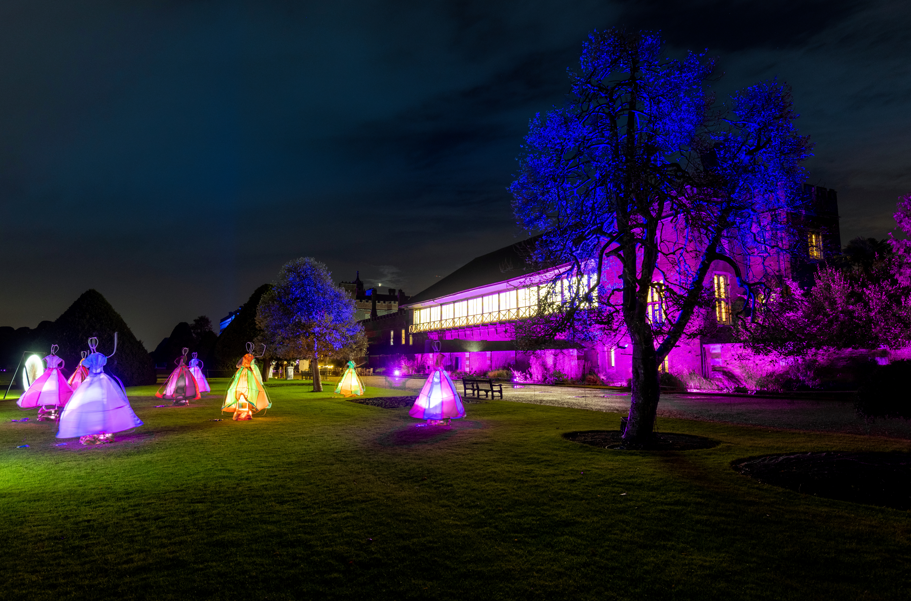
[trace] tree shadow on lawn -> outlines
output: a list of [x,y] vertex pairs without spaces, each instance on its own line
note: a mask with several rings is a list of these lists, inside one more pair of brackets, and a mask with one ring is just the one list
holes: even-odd
[[385,447],[411,447],[421,445],[431,445],[440,443],[458,436],[463,436],[466,431],[482,429],[484,426],[479,422],[471,420],[460,419],[451,421],[450,426],[430,426],[423,423],[408,422],[404,425],[380,435],[376,440],[379,445]]
[[700,436],[693,435],[662,432],[655,432],[647,444],[633,448],[626,448],[620,430],[592,430],[567,432],[562,435],[564,439],[577,443],[610,450],[616,450],[640,452],[660,452],[697,450],[714,448],[722,443],[720,441]]

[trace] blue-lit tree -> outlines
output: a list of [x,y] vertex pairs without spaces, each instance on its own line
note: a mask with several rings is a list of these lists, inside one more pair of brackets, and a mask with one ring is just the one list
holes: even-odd
[[[785,212],[797,204],[804,173],[800,164],[810,153],[809,139],[798,135],[789,87],[774,81],[760,83],[735,94],[727,104],[716,104],[709,90],[714,64],[702,55],[690,53],[681,60],[662,56],[662,41],[658,33],[594,32],[584,47],[579,70],[570,74],[572,89],[565,106],[533,119],[524,145],[520,171],[511,187],[518,224],[531,233],[542,233],[533,253],[541,268],[564,266],[552,281],[562,281],[559,311],[543,310],[535,330],[540,337],[587,335],[596,324],[605,335],[628,334],[632,345],[632,401],[624,439],[629,446],[643,444],[652,435],[659,398],[658,366],[691,326],[691,319],[698,308],[712,302],[704,284],[714,261],[731,264],[741,284],[754,291],[765,285],[758,260],[746,275],[734,259],[735,252],[761,257],[764,248],[784,244]],[[660,320],[648,315],[650,289],[654,295],[657,287],[664,304]]]
[[362,354],[366,345],[362,327],[356,322],[354,301],[340,288],[334,284],[326,265],[311,258],[301,258],[289,262],[282,267],[272,288],[264,294],[257,309],[256,323],[263,331],[260,341],[268,345],[269,355],[284,359],[310,358],[314,392],[322,391],[318,364],[321,359]]

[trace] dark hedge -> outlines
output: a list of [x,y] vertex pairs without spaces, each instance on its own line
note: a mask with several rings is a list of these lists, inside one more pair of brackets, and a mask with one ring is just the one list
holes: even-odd
[[263,295],[271,288],[271,284],[264,284],[255,290],[249,299],[242,307],[238,315],[218,337],[211,362],[206,366],[212,369],[229,371],[234,370],[238,361],[246,352],[245,348],[246,342],[252,342],[261,334],[261,330],[256,326],[255,319],[258,306]]
[[66,361],[66,372],[70,373],[80,360],[80,351],[88,349],[87,339],[94,336],[99,340],[98,351],[108,355],[114,350],[114,333],[118,334],[117,352],[108,361],[105,371],[118,377],[127,386],[155,384],[156,377],[152,359],[143,345],[134,335],[124,320],[104,297],[93,288],[84,293],[52,324],[45,328],[38,328],[32,347],[49,351],[51,343],[59,345],[58,355]]

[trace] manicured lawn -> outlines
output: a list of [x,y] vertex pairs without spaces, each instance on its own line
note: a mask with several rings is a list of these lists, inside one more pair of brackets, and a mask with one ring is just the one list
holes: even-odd
[[[809,434],[664,418],[661,429],[718,438],[723,444],[710,450],[657,454],[608,451],[565,441],[563,431],[618,428],[619,414],[504,402],[468,404],[469,416],[438,435],[414,428],[406,410],[383,410],[313,393],[301,383],[276,383],[268,388],[275,407],[251,422],[216,421],[226,380],[214,381],[215,394],[189,408],[155,408],[154,387],[131,389],[131,402],[146,425],[106,447],[82,447],[73,439],[58,448],[51,424],[35,423],[11,401],[0,403],[0,597],[5,599],[500,599],[907,599],[911,577],[911,514],[801,495],[753,481],[730,470],[731,460],[760,454],[804,450],[910,450],[907,441],[832,434]],[[368,390],[373,396],[400,396],[401,391]]]

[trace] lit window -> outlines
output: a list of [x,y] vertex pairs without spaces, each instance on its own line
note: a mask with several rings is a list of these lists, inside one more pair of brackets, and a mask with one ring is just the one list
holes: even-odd
[[406,331],[407,330],[403,329],[401,331],[401,336],[402,344],[404,345],[406,342]]
[[483,314],[491,314],[498,311],[498,294],[494,294],[483,297]]
[[664,320],[663,293],[663,282],[654,282],[649,288],[648,292],[647,311],[647,317],[650,323],[655,324],[661,324]]
[[716,317],[719,324],[731,324],[730,294],[729,289],[728,276],[724,274],[714,274],[714,290],[716,301]]
[[429,315],[429,322],[436,322],[440,321],[441,309],[439,305],[428,308],[430,312]]
[[413,345],[414,344],[413,339],[413,335],[409,335],[409,345]]
[[451,302],[441,306],[442,318],[443,320],[452,319],[453,317],[453,305]]
[[467,303],[468,311],[468,315],[474,316],[482,314],[482,300],[480,297],[468,299]]
[[616,367],[615,354],[615,348],[611,346],[610,351],[610,366],[612,367]]
[[515,290],[500,293],[499,298],[499,308],[501,311],[516,308],[517,298],[517,294]]
[[808,250],[810,259],[815,260],[822,260],[823,258],[822,238],[820,233],[812,231],[808,233]]
[[453,317],[458,318],[466,317],[468,314],[468,301],[461,301],[453,304]]
[[390,346],[393,346],[394,344],[394,330],[390,330]]
[[533,307],[537,306],[538,286],[532,286],[534,287],[523,288],[518,290],[518,307]]

